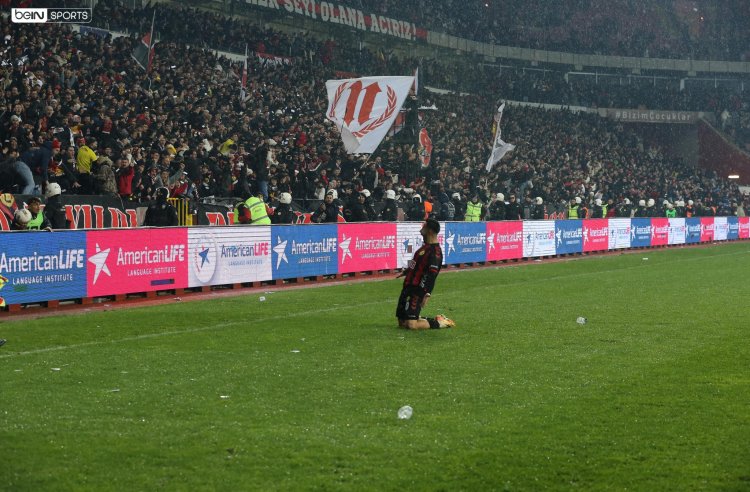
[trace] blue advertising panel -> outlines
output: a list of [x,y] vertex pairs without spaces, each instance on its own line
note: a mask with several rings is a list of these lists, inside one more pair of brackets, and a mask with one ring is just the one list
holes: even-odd
[[700,218],[685,218],[686,228],[686,235],[685,244],[693,244],[701,242],[701,222]]
[[50,300],[76,299],[86,297],[87,281],[86,240],[86,232],[60,231],[55,233],[39,232],[11,233],[0,233],[0,305],[40,302]]
[[579,253],[583,252],[583,220],[555,220],[555,254],[562,254]]
[[651,247],[651,218],[633,218],[631,221],[631,247]]
[[273,279],[281,279],[334,274],[338,272],[338,225],[271,226],[272,273]]
[[447,264],[452,264],[482,262],[486,261],[486,226],[484,222],[471,222],[459,223],[451,222],[446,224],[447,228],[445,234],[445,248],[444,253]]
[[734,216],[730,216],[726,218],[727,222],[727,240],[735,240],[739,239],[739,221],[738,217]]

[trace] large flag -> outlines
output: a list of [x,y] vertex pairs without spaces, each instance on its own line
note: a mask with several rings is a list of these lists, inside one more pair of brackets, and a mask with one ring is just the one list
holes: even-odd
[[152,65],[155,52],[154,45],[155,47],[155,42],[153,38],[155,14],[155,10],[152,19],[151,31],[144,36],[131,55],[135,60],[146,72],[150,72]]
[[244,101],[246,94],[247,81],[248,73],[248,48],[246,43],[245,56],[244,63],[242,72],[241,77],[240,100]]
[[495,116],[495,124],[496,126],[492,152],[487,162],[486,169],[487,172],[491,171],[492,167],[504,157],[509,152],[515,149],[515,145],[504,142],[501,137],[501,133],[500,124],[505,104],[504,102],[499,108]]
[[330,80],[326,82],[326,86],[329,104],[326,113],[327,118],[334,123],[339,130],[347,153],[370,154],[374,152],[394,122],[414,82],[414,76],[389,77],[367,77],[354,79]]

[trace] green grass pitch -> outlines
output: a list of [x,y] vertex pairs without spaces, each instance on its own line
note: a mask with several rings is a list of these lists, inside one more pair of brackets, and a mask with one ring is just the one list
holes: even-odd
[[[457,321],[456,329],[409,332],[397,329],[394,314],[400,279],[262,293],[156,306],[0,322],[0,337],[9,341],[0,351],[0,490],[150,490],[641,490],[645,491],[750,490],[750,296],[750,242],[708,247],[661,250],[467,271],[443,271],[425,314],[444,313]],[[398,420],[397,410],[408,403],[415,410],[411,420]],[[576,324],[578,315],[588,318],[587,325]]]

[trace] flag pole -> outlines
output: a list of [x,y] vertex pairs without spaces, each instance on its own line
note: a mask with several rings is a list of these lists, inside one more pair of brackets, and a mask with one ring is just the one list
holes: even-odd
[[155,44],[154,37],[154,31],[155,17],[156,9],[154,8],[152,19],[151,31],[150,32],[148,52],[148,61],[147,70],[149,73],[151,69],[152,59],[152,50]]

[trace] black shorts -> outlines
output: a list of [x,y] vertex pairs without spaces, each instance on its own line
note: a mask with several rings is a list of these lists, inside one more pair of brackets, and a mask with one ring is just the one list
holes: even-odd
[[421,289],[416,289],[407,287],[403,288],[398,303],[396,313],[396,317],[401,320],[415,320],[419,319],[424,295]]

